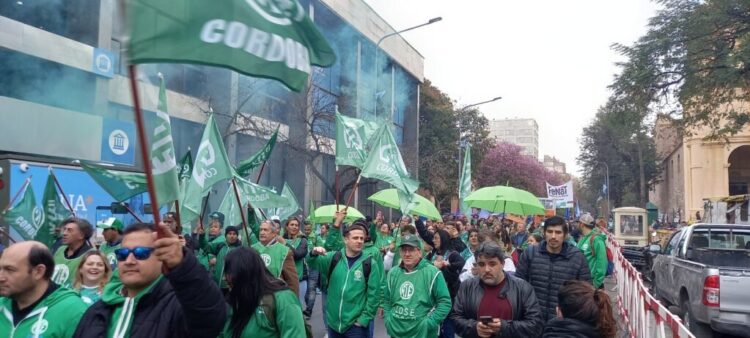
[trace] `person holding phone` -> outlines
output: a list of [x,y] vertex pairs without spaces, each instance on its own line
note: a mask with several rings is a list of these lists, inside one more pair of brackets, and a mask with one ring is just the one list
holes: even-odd
[[466,280],[461,285],[453,303],[453,307],[450,317],[455,325],[456,333],[462,337],[537,337],[541,334],[544,324],[541,311],[537,301],[533,287],[523,280],[510,276],[503,271],[505,258],[503,250],[496,242],[486,241],[480,245],[475,254],[478,277]]

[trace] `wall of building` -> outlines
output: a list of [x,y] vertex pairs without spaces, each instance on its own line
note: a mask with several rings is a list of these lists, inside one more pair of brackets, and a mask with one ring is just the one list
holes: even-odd
[[539,135],[537,122],[533,119],[504,119],[498,120],[492,119],[489,124],[490,136],[495,138],[499,141],[516,144],[524,148],[523,153],[532,156],[537,159],[539,158]]

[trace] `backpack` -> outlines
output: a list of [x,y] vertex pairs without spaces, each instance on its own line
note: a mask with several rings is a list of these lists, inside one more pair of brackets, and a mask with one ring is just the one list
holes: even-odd
[[[263,296],[260,306],[263,307],[262,308],[266,317],[273,326],[278,328],[276,325],[276,317],[275,312],[276,308],[275,303],[275,299],[273,294],[267,294]],[[313,338],[312,328],[308,320],[304,319],[306,338]]]
[[[605,245],[606,251],[607,260],[608,262],[605,276],[611,276],[614,271],[614,266],[613,255],[610,249],[610,248]],[[593,242],[593,241],[597,234],[593,234],[589,239],[589,244],[593,256],[596,256],[595,249]]]
[[[372,256],[367,256],[362,263],[362,267],[365,281],[365,285],[369,284],[368,283],[371,270],[372,260]],[[328,282],[329,286],[332,273],[335,267],[342,258],[343,255],[341,251],[337,251],[333,256],[328,270]]]

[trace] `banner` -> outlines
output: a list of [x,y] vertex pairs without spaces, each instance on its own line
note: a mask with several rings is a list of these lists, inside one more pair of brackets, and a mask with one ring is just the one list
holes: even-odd
[[6,222],[10,224],[11,228],[17,232],[21,236],[21,240],[32,240],[43,225],[45,216],[44,211],[41,207],[37,205],[34,193],[30,183],[25,186],[22,198],[10,209],[3,215]]
[[336,112],[336,136],[335,159],[336,165],[347,165],[362,168],[368,155],[366,147],[370,139],[378,129],[378,124],[376,123],[346,116]]
[[460,180],[459,192],[460,202],[460,209],[467,219],[471,219],[472,215],[472,208],[467,206],[464,202],[464,198],[466,198],[472,192],[471,163],[471,145],[467,144],[463,167]]
[[220,2],[197,0],[132,0],[126,2],[129,22],[130,42],[127,49],[130,62],[134,64],[145,63],[194,63],[229,68],[247,75],[279,80],[291,89],[298,92],[307,86],[312,65],[327,67],[333,64],[336,58],[333,50],[305,11],[303,6],[296,1],[229,0]]
[[574,196],[573,187],[573,181],[569,181],[564,184],[557,186],[553,186],[546,182],[546,189],[548,194],[548,198],[558,201],[564,201],[566,205],[572,205],[575,200]]
[[148,191],[145,174],[139,173],[128,172],[106,169],[92,163],[85,161],[80,161],[81,167],[106,191],[117,201],[121,202],[134,196]]
[[268,216],[273,215],[278,216],[280,220],[284,220],[293,215],[299,210],[300,210],[300,206],[293,192],[285,181],[282,191],[281,196],[289,201],[289,206],[270,209],[267,212]]
[[71,211],[67,209],[65,205],[61,200],[61,195],[57,190],[54,180],[55,178],[54,173],[51,168],[50,170],[42,198],[42,206],[44,209],[44,221],[41,227],[37,232],[34,239],[45,244],[46,245],[51,248],[55,241],[54,234],[54,229],[65,219],[71,215]]
[[406,214],[410,211],[411,195],[419,188],[419,182],[410,178],[404,162],[394,138],[387,124],[383,124],[373,137],[372,143],[372,148],[362,168],[361,176],[380,180],[392,184],[399,192],[399,198],[402,213]]
[[179,198],[181,192],[178,182],[178,172],[181,168],[177,167],[176,157],[174,149],[171,128],[170,118],[167,112],[167,107],[165,83],[164,78],[161,77],[159,93],[159,99],[156,112],[156,125],[150,139],[150,152],[154,187],[156,191],[158,203],[162,205],[173,202]]

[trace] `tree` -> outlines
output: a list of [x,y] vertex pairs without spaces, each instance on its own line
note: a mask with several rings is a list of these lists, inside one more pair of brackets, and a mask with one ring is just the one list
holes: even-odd
[[[611,99],[604,107],[600,108],[591,124],[584,128],[581,140],[581,152],[578,158],[578,162],[583,169],[582,183],[586,191],[583,195],[593,198],[605,195],[602,189],[606,179],[604,162],[609,166],[609,190],[612,206],[638,205],[642,207],[646,205],[649,182],[653,183],[658,171],[656,164],[655,144],[652,137],[645,128],[642,112],[630,102]],[[586,201],[594,206],[596,201]]]
[[459,175],[458,168],[459,123],[462,131],[462,138],[472,146],[472,170],[475,174],[483,156],[492,145],[492,141],[489,137],[488,120],[476,109],[457,109],[450,97],[431,84],[428,79],[420,86],[419,153],[419,176],[422,187],[431,191],[439,207],[449,201],[451,197],[457,196]]
[[529,191],[535,195],[541,197],[546,197],[546,188],[545,181],[553,185],[559,185],[563,183],[563,178],[558,174],[545,168],[539,161],[532,156],[522,154],[523,148],[515,144],[503,142],[498,142],[495,147],[491,148],[485,155],[478,167],[476,181],[480,187],[500,185],[506,185]]
[[628,58],[626,62],[620,64],[622,71],[612,86],[616,96],[629,98],[639,102],[651,112],[669,114],[687,135],[702,129],[706,130],[708,139],[724,138],[742,130],[750,121],[750,114],[747,103],[750,99],[750,2],[726,0],[705,1],[701,0],[658,0],[665,7],[649,22],[649,31],[632,46],[615,45],[615,49]]

